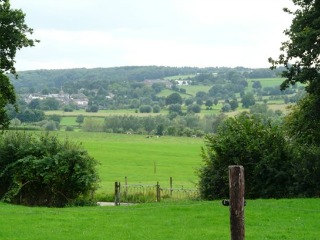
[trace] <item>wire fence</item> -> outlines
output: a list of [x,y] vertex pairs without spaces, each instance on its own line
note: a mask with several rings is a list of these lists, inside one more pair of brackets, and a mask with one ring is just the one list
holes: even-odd
[[153,185],[135,184],[127,184],[127,177],[124,184],[117,182],[115,184],[115,204],[117,205],[121,203],[135,203],[150,202],[171,201],[192,200],[199,199],[199,193],[197,189],[176,188],[172,188],[172,178],[170,178],[170,183],[171,183],[169,188],[162,188],[159,183]]

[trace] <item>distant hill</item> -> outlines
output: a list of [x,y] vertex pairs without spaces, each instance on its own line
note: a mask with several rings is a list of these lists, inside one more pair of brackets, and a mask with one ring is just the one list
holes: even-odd
[[224,68],[212,67],[205,68],[189,67],[176,67],[154,66],[126,66],[124,67],[102,68],[87,69],[85,68],[72,69],[50,70],[39,70],[23,71],[18,73],[19,75],[18,80],[11,76],[11,80],[18,91],[22,88],[28,89],[33,88],[36,92],[46,88],[61,88],[66,84],[71,82],[74,83],[89,82],[93,84],[96,82],[119,82],[130,81],[137,82],[149,79],[162,79],[166,77],[182,75],[189,75],[203,73],[219,73],[231,71],[235,71],[240,73],[245,74],[246,78],[258,78],[275,77],[280,71],[272,71],[268,69],[252,69],[240,67],[234,68],[230,68],[222,67]]

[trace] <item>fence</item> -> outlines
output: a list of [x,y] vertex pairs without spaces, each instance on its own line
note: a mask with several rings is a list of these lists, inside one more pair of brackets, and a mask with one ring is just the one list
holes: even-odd
[[159,202],[163,200],[170,200],[174,201],[185,200],[191,200],[198,199],[199,194],[197,189],[175,188],[172,187],[172,178],[170,178],[170,188],[161,188],[159,182],[153,185],[133,184],[129,184],[126,177],[124,185],[119,182],[115,182],[115,205],[119,205],[122,202]]

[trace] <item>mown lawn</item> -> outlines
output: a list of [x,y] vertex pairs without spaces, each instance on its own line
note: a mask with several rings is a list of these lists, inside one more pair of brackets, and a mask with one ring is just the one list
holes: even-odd
[[[0,240],[31,240],[80,239],[133,240],[150,239],[154,240],[173,239],[177,240],[212,239],[226,240],[230,239],[229,214],[229,208],[221,205],[221,201],[208,202],[204,201],[197,202],[171,202],[143,204],[131,206],[109,207],[85,207],[63,208],[45,208],[16,206],[0,203],[0,225]],[[284,199],[282,200],[248,200],[245,209],[245,230],[246,240],[266,239],[315,240],[320,238],[320,214],[319,199]]]

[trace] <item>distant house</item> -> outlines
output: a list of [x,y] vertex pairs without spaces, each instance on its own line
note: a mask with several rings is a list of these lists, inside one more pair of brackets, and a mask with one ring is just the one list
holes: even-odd
[[83,93],[80,93],[76,94],[72,94],[70,97],[70,102],[71,102],[75,104],[79,107],[82,108],[86,108],[88,105],[89,100]]
[[112,93],[108,93],[108,95],[104,98],[109,99],[113,99],[115,95]]
[[177,80],[175,81],[177,85],[181,86],[185,86],[190,85],[191,81],[185,80]]
[[60,94],[49,94],[48,93],[47,98],[54,98],[60,102],[64,104],[68,104],[70,100],[70,95],[65,93],[62,90],[58,93]]
[[30,103],[32,100],[37,99],[42,100],[47,98],[47,95],[35,94],[31,94],[26,96],[25,95],[24,99],[26,103]]
[[24,97],[24,100],[28,103],[35,99],[43,100],[47,98],[53,98],[57,100],[61,103],[64,104],[68,104],[73,103],[77,105],[78,107],[83,108],[87,107],[89,101],[87,97],[82,93],[69,95],[70,94],[66,94],[62,91],[58,94],[50,94],[46,95],[36,94],[31,94]]

